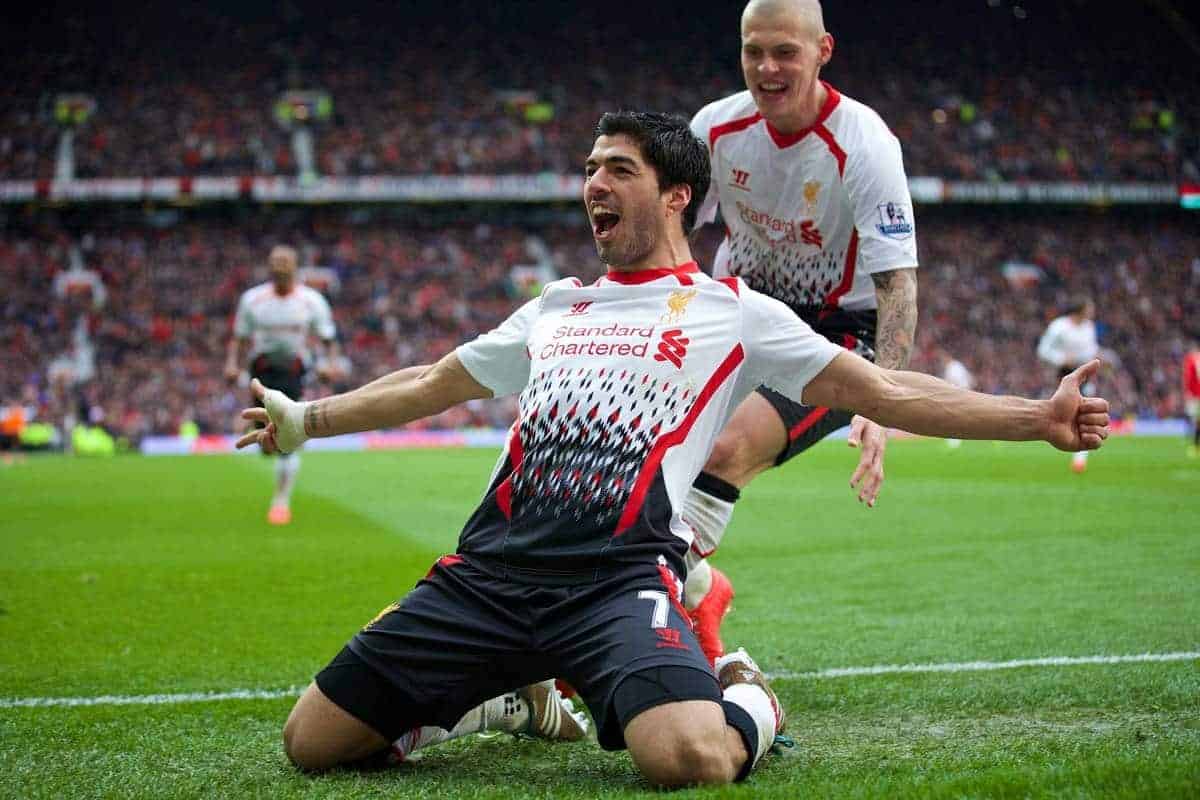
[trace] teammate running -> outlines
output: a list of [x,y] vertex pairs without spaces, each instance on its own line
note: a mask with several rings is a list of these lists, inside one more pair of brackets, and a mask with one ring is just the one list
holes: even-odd
[[[818,76],[834,52],[834,39],[826,30],[818,0],[750,0],[741,19],[741,65],[747,90],[709,104],[694,117],[692,129],[711,151],[712,182],[698,221],[713,222],[719,207],[727,232],[713,266],[714,276],[739,275],[750,287],[783,302],[826,339],[888,369],[907,368],[917,321],[917,252],[912,207],[898,140],[872,109],[842,94]],[[733,599],[733,588],[726,576],[706,561],[719,546],[741,490],[759,474],[800,454],[835,430],[851,423],[849,443],[862,446],[861,458],[850,480],[861,501],[873,507],[882,482],[886,432],[867,419],[825,407],[800,404],[765,386],[743,401],[719,438],[685,505],[684,516],[696,531],[684,596],[710,660],[723,653],[718,628]]]
[[764,383],[794,400],[861,411],[886,424],[929,435],[1044,440],[1064,449],[1098,448],[1108,433],[1107,403],[1079,395],[1078,384],[1098,365],[1093,362],[1065,379],[1050,401],[999,398],[963,391],[928,376],[881,369],[816,334],[782,304],[752,290],[737,278],[709,279],[692,262],[686,235],[710,177],[707,151],[680,117],[623,112],[602,117],[587,165],[584,198],[598,252],[611,271],[591,286],[570,278],[552,283],[497,328],[449,354],[431,368],[401,370],[349,393],[302,404],[252,383],[265,408],[246,409],[244,417],[267,425],[237,443],[291,453],[308,438],[403,425],[467,400],[520,393],[519,414],[482,501],[461,533],[457,554],[441,558],[416,588],[360,631],[302,695],[284,728],[286,753],[300,768],[323,769],[369,757],[427,725],[449,726],[479,702],[517,686],[559,675],[576,687],[597,721],[599,744],[610,749],[626,747],[648,781],[664,786],[727,782],[746,777],[784,726],[784,714],[761,672],[743,650],[723,657],[711,670],[681,605],[681,574],[693,531],[680,515],[683,499],[735,405]]
[[[281,245],[273,248],[268,257],[271,280],[247,290],[240,297],[226,354],[225,376],[233,384],[241,373],[242,353],[249,341],[249,372],[252,377],[277,388],[294,401],[302,397],[304,377],[315,361],[309,347],[310,337],[316,336],[320,343],[315,367],[322,378],[334,378],[338,356],[335,326],[329,304],[319,292],[297,282],[297,254],[292,247]],[[275,459],[276,486],[267,517],[269,524],[282,525],[291,522],[290,500],[300,464],[299,453],[289,453]]]

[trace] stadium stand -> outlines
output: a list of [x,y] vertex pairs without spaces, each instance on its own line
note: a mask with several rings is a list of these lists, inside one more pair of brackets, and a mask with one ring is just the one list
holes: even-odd
[[[591,8],[522,3],[527,25],[500,24],[512,9],[458,0],[408,3],[400,26],[393,3],[363,3],[356,14],[334,14],[304,1],[280,11],[220,1],[155,8],[119,3],[104,13],[50,6],[0,33],[0,64],[19,79],[0,86],[0,182],[38,181],[39,191],[0,203],[0,349],[0,405],[21,404],[41,419],[88,418],[132,442],[194,422],[202,432],[227,432],[246,392],[223,383],[220,359],[237,293],[261,279],[265,252],[277,241],[295,242],[316,279],[338,284],[332,298],[354,384],[402,365],[426,361],[503,318],[548,273],[596,275],[599,268],[581,213],[557,195],[515,208],[487,198],[461,205],[387,203],[325,207],[254,203],[245,191],[226,202],[134,195],[113,203],[72,201],[42,191],[62,171],[62,133],[70,127],[74,178],[113,178],[296,175],[294,134],[279,123],[277,104],[287,90],[321,90],[333,104],[328,120],[312,123],[315,171],[322,176],[576,175],[599,113],[622,106],[693,112],[707,101],[740,89],[733,7],[668,1],[627,20]],[[1007,0],[936,0],[902,9],[846,0],[825,9],[839,46],[826,77],[843,91],[876,107],[902,140],[909,176],[1022,188],[1036,181],[1163,187],[1172,205],[1177,184],[1200,183],[1200,86],[1172,65],[1195,59],[1187,35],[1151,13],[1106,17],[1089,14],[1082,0],[1027,10]],[[938,347],[947,347],[971,369],[985,392],[1039,393],[1048,377],[1030,367],[1036,335],[1066,296],[1084,291],[1097,298],[1102,339],[1112,363],[1105,388],[1119,413],[1164,417],[1181,413],[1176,364],[1200,317],[1200,232],[1186,213],[1163,203],[1095,209],[1046,204],[969,205],[936,191],[916,196],[921,265],[921,318],[913,368],[936,372]],[[430,423],[448,426],[507,424],[511,403],[477,403]],[[718,233],[707,230],[698,253],[707,262]]]
[[[45,417],[69,411],[73,395],[56,388],[47,371],[73,354],[76,321],[85,320],[94,343],[95,377],[82,388],[87,415],[134,441],[141,435],[174,433],[184,420],[194,420],[204,432],[228,431],[245,391],[226,387],[221,375],[222,351],[239,291],[265,278],[265,253],[278,240],[297,243],[304,263],[328,268],[317,276],[321,289],[334,277],[339,287],[330,297],[356,382],[405,365],[426,362],[503,319],[532,289],[522,278],[539,267],[592,279],[600,270],[586,226],[564,209],[561,222],[515,225],[520,210],[437,227],[379,219],[381,212],[301,209],[233,221],[224,213],[176,212],[146,216],[92,212],[74,221],[39,215],[28,225],[12,220],[0,240],[0,280],[9,287],[0,319],[0,341],[6,342],[0,397],[37,396]],[[936,372],[936,346],[948,347],[969,367],[984,391],[1037,394],[1048,386],[1048,376],[1031,366],[1037,337],[1049,316],[1071,294],[1086,293],[1098,298],[1101,336],[1113,363],[1105,386],[1119,413],[1172,417],[1182,409],[1175,367],[1186,345],[1186,320],[1200,319],[1200,232],[1185,218],[1133,217],[1123,214],[1058,214],[1048,221],[1028,212],[925,211],[920,219],[922,278],[921,313],[915,369]],[[100,278],[108,295],[102,308],[93,308],[91,289],[59,297],[54,290],[55,278],[71,268],[73,255]],[[509,421],[510,405],[478,403],[432,425],[504,425]],[[716,241],[710,229],[698,250],[711,253]]]
[[[495,37],[506,9],[461,2],[406,4],[406,25],[398,31],[390,6],[366,3],[362,14],[326,17],[314,7],[299,19],[249,19],[220,4],[185,5],[177,12],[120,9],[100,20],[78,11],[61,19],[40,19],[32,32],[44,46],[5,48],[6,72],[24,76],[0,90],[0,179],[47,179],[55,173],[59,135],[54,100],[61,92],[81,92],[96,99],[97,110],[74,137],[76,177],[292,174],[298,169],[288,133],[275,121],[275,102],[288,89],[322,89],[330,95],[334,112],[327,123],[315,125],[317,169],[327,175],[574,172],[598,114],[619,106],[693,112],[709,100],[741,88],[733,31],[735,7],[661,4],[671,23],[648,38],[632,21],[606,19],[583,7],[528,14],[528,23]],[[1169,64],[1178,48],[1151,13],[1098,18],[1078,2],[1064,2],[1015,19],[1011,3],[950,4],[943,0],[890,15],[887,25],[871,24],[878,10],[868,4],[840,3],[825,12],[842,45],[826,74],[831,83],[879,110],[904,143],[908,173],[957,179],[1197,181],[1199,89]],[[989,36],[968,53],[952,45],[955,29],[965,37],[985,25]],[[121,14],[137,14],[137,24],[125,24]]]

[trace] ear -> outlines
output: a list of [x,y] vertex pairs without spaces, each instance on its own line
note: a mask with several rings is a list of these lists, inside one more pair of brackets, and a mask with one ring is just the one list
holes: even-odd
[[823,66],[829,63],[833,55],[835,42],[833,36],[828,33],[824,33],[818,40],[820,64]]
[[667,216],[681,215],[691,201],[692,194],[691,187],[685,183],[681,183],[667,189],[662,195],[666,203]]

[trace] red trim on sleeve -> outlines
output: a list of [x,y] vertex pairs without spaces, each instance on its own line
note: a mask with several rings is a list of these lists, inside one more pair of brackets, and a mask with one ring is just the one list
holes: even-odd
[[691,428],[718,389],[745,358],[744,350],[739,342],[717,368],[697,397],[696,401],[683,421],[674,429],[661,436],[654,444],[635,481],[632,491],[613,535],[619,536],[632,525],[640,511],[652,482],[666,451],[684,441]]
[[836,308],[840,300],[852,287],[856,268],[858,239],[858,232],[856,227],[852,232],[849,242],[843,272],[843,281],[827,296],[825,304],[825,308]]
[[740,296],[739,279],[735,276],[729,276],[717,279],[719,280],[717,281],[727,286],[736,296]]
[[512,471],[496,489],[496,502],[506,519],[512,520],[512,488],[513,475],[520,466],[523,456],[523,449],[519,434],[520,418],[513,423],[509,443],[509,451],[508,456]]
[[714,126],[709,130],[709,139],[710,153],[714,150],[716,142],[720,137],[727,134],[741,131],[753,125],[762,119],[761,113],[756,113],[750,116],[737,119]]
[[795,440],[808,430],[826,415],[831,410],[827,407],[818,407],[811,412],[788,432],[789,443]]
[[[785,133],[778,130],[768,121],[766,124],[767,130],[773,142],[781,149],[789,147],[797,143],[811,132],[815,132],[829,143],[833,136],[823,124],[840,102],[841,94],[829,84],[823,81],[822,85],[827,91],[827,96],[818,116],[811,126],[792,133]],[[830,139],[825,139],[827,134]]]
[[681,284],[690,285],[692,281],[690,275],[700,271],[695,261],[690,261],[671,268],[665,268],[628,271],[610,270],[604,277],[608,280],[625,285],[632,285],[650,282],[661,278],[675,276]]

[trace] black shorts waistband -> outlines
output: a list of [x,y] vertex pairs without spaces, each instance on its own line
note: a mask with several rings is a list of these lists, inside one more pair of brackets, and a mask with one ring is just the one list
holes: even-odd
[[[657,569],[656,561],[637,560],[623,561],[606,561],[564,570],[548,570],[509,562],[499,559],[460,552],[461,557],[472,566],[493,578],[526,584],[561,587],[601,582],[633,572],[642,572]],[[684,575],[682,563],[664,553],[667,567],[681,579]]]

